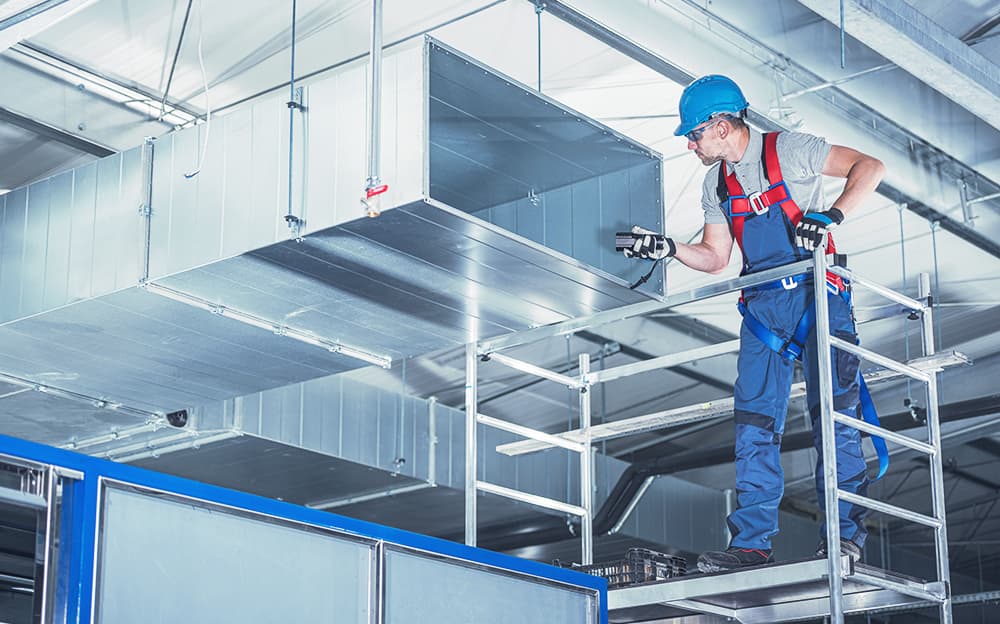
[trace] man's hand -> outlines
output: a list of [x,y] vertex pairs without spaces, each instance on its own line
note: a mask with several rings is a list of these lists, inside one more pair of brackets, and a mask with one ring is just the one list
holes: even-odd
[[624,249],[623,254],[628,258],[654,259],[655,260],[672,257],[676,251],[674,241],[670,238],[638,226],[633,226],[632,233],[635,240],[632,246]]
[[810,252],[821,246],[827,233],[843,221],[844,215],[838,208],[833,207],[825,211],[808,213],[802,218],[795,231],[795,245],[801,247]]

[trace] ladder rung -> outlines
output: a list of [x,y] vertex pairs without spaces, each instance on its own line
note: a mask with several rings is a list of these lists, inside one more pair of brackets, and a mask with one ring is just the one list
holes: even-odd
[[908,437],[869,423],[861,419],[848,416],[839,412],[834,412],[834,421],[870,434],[923,453],[934,456],[937,452],[934,446]]
[[935,602],[942,602],[947,599],[946,592],[942,591],[938,583],[927,584],[912,582],[907,583],[895,581],[872,574],[868,574],[856,569],[851,576],[851,580],[860,582],[924,600]]
[[477,414],[477,421],[487,426],[506,431],[527,438],[570,450],[579,453],[585,452],[586,448],[584,444],[563,438],[557,435],[547,433],[535,430],[524,426],[481,414]]
[[549,498],[524,492],[487,482],[476,480],[476,489],[523,502],[540,507],[554,510],[582,517],[588,513],[584,508]]
[[902,363],[865,348],[843,340],[834,336],[829,336],[830,342],[833,347],[854,354],[860,358],[874,363],[925,383],[930,383],[931,375],[910,365]]
[[547,379],[572,388],[580,388],[582,385],[579,379],[567,376],[521,360],[499,353],[487,353],[489,359],[519,371]]
[[839,499],[852,503],[861,505],[870,509],[916,523],[935,528],[941,528],[942,522],[936,518],[915,512],[896,506],[863,496],[851,493],[838,489],[837,494]]

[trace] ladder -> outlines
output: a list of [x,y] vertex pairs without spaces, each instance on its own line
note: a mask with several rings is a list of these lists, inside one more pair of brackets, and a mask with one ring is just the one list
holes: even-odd
[[[843,566],[840,551],[839,501],[844,501],[863,506],[875,511],[933,528],[934,533],[937,585],[920,588],[889,582],[882,587],[939,604],[940,622],[948,624],[952,623],[950,579],[946,525],[941,437],[938,407],[937,375],[935,370],[921,370],[833,336],[829,332],[829,308],[825,279],[813,279],[818,353],[830,353],[832,348],[837,348],[926,384],[928,397],[926,425],[928,441],[924,442],[870,424],[835,411],[833,405],[832,365],[828,357],[818,357],[822,441],[823,473],[826,519],[827,561],[830,597],[830,622],[840,624],[844,621],[843,598]],[[932,511],[930,516],[867,497],[844,491],[838,488],[835,440],[835,424],[847,425],[926,455],[930,464]],[[923,353],[926,357],[934,354],[932,314],[927,280],[921,279],[921,302],[860,277],[841,267],[828,265],[825,247],[820,246],[813,255],[813,276],[822,276],[829,271],[851,281],[852,286],[863,286],[882,296],[911,310],[920,316]]]
[[[593,564],[593,458],[591,452],[591,384],[587,380],[590,364],[589,354],[580,354],[578,361],[579,377],[573,378],[499,353],[479,354],[476,342],[466,345],[466,368],[465,509],[465,544],[477,546],[477,496],[479,492],[486,492],[530,504],[542,508],[562,512],[580,518],[581,564],[586,565]],[[559,447],[578,453],[580,457],[580,505],[575,505],[478,479],[478,458],[477,435],[479,424],[508,432],[546,445]],[[572,440],[478,413],[478,365],[480,358],[491,360],[517,370],[562,384],[579,392],[579,440]]]

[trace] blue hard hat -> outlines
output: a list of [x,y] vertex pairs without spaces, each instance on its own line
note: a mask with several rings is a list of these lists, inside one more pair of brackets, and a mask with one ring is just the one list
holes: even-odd
[[713,115],[721,113],[739,113],[748,107],[748,103],[738,85],[730,78],[720,75],[707,75],[696,80],[686,87],[681,96],[679,106],[680,124],[674,132],[675,136],[683,136],[709,119]]

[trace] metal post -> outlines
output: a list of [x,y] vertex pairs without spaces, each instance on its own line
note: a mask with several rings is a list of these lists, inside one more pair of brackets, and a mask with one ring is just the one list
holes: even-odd
[[381,86],[383,46],[383,27],[382,0],[373,0],[373,9],[371,29],[370,102],[369,122],[368,175],[364,200],[367,216],[376,217],[380,214],[379,197],[386,189],[382,183],[380,175]]
[[933,320],[933,297],[930,286],[930,275],[927,273],[920,273],[918,283],[918,298],[926,302],[926,306],[921,314],[922,345],[924,355],[931,355],[935,354]]
[[930,459],[930,466],[933,508],[934,517],[940,521],[940,525],[935,529],[935,545],[938,580],[945,584],[946,598],[940,605],[940,621],[944,624],[952,624],[950,573],[948,555],[947,529],[945,517],[945,496],[941,452],[941,435],[939,418],[937,380],[934,374],[928,384],[927,427],[932,445],[940,451]]
[[827,263],[825,244],[814,252],[814,295],[816,310],[815,330],[817,343],[816,355],[818,371],[822,448],[828,572],[830,596],[830,624],[842,624],[844,620],[842,597],[842,561],[840,551],[839,509],[835,430],[833,398],[829,310],[826,281]]
[[150,267],[152,196],[153,161],[154,153],[154,138],[146,137],[141,148],[142,177],[141,201],[139,211],[140,215],[143,241],[141,260],[142,273],[140,279],[140,283],[144,283],[149,279]]
[[428,482],[436,487],[437,483],[436,475],[437,477],[436,459],[438,444],[438,439],[436,429],[436,412],[437,398],[431,395],[428,400],[429,434],[428,474]]
[[969,200],[968,195],[968,188],[967,183],[964,179],[960,179],[958,185],[960,204],[962,211],[964,225],[971,227],[975,227],[975,216],[973,212],[972,205]]
[[585,353],[579,355],[578,362],[581,386],[579,390],[579,410],[580,428],[583,439],[583,450],[580,454],[580,505],[585,512],[581,519],[582,555],[582,565],[589,565],[593,563],[593,456],[591,450],[591,387],[586,379],[590,369],[590,355]]
[[[936,373],[930,372],[927,387],[927,426],[929,443],[939,452],[929,457],[933,515],[941,524],[934,529],[937,579],[945,584],[946,598],[939,605],[940,621],[944,624],[952,624],[952,595],[948,554],[947,527],[945,517],[945,500],[944,479],[942,465],[942,449],[939,413],[939,400]],[[927,306],[922,313],[922,335],[925,354],[934,353],[933,322],[933,312],[930,299],[929,276],[921,273],[920,280],[920,297],[928,296]]]
[[846,51],[845,28],[845,15],[844,0],[840,0],[839,7],[840,44],[840,65],[841,69],[846,69]]
[[58,476],[53,468],[49,467],[44,474],[44,494],[47,504],[46,509],[37,511],[37,522],[34,585],[34,612],[37,616],[39,624],[45,624],[51,620],[49,613],[51,609],[52,587],[50,580],[56,578],[52,569],[52,553],[53,533],[55,529],[56,497],[58,481]]
[[542,52],[541,15],[545,8],[545,4],[539,0],[536,0],[535,10],[537,21],[537,72],[538,92],[542,92]]
[[465,543],[470,546],[476,546],[477,540],[477,420],[478,405],[477,392],[478,363],[476,342],[466,345],[466,383],[465,396],[466,418],[465,479]]
[[291,15],[291,23],[289,99],[286,104],[289,110],[288,127],[288,168],[287,211],[284,218],[292,238],[298,239],[301,234],[302,219],[294,215],[293,209],[294,151],[294,132],[295,112],[302,109],[302,100],[301,89],[297,89],[295,83],[296,37],[297,13],[297,0],[292,0]]

